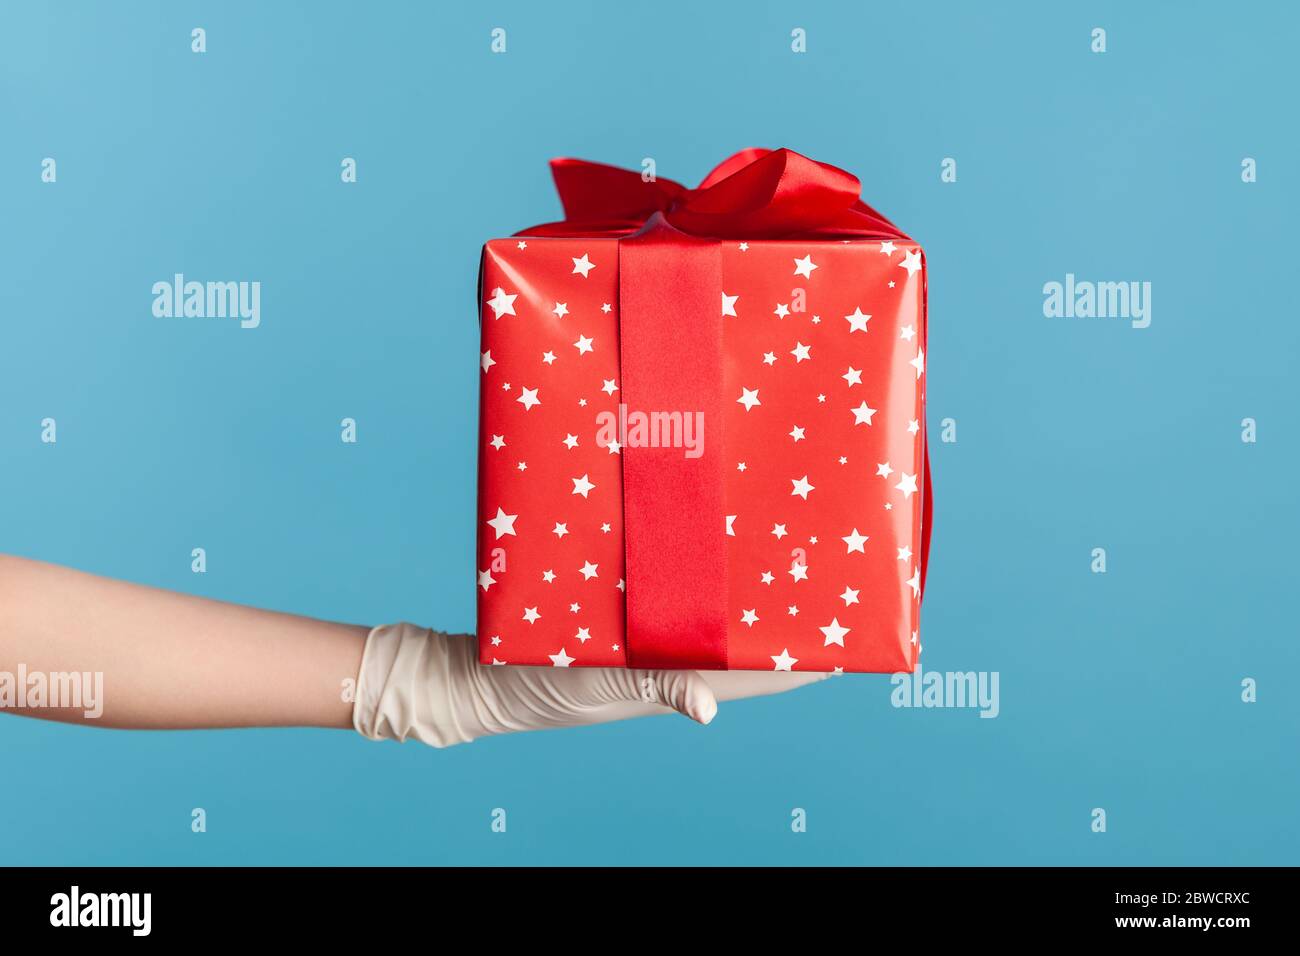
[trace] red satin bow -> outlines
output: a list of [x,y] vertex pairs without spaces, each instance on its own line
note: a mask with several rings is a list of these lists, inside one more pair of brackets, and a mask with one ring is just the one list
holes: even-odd
[[551,160],[552,171],[566,219],[523,230],[517,235],[622,237],[636,232],[658,211],[675,228],[691,235],[714,238],[765,239],[796,238],[822,239],[849,238],[907,239],[905,235],[885,217],[860,200],[861,182],[851,173],[784,148],[775,150],[752,148],[738,152],[716,167],[694,190],[662,177],[648,180],[636,171],[567,157]]

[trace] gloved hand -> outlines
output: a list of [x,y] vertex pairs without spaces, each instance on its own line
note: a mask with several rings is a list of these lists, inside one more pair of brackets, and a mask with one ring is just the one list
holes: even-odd
[[374,628],[366,639],[352,718],[355,730],[372,739],[415,739],[435,747],[444,747],[485,736],[520,731],[593,724],[674,710],[704,725],[716,715],[718,701],[775,693],[825,679],[826,673],[781,673],[722,671],[699,672],[605,668],[561,668],[479,665],[476,644],[473,635],[448,635],[404,623]]

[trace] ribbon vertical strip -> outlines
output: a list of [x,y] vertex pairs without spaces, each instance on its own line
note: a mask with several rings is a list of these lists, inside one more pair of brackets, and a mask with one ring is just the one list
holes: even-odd
[[651,447],[634,441],[622,448],[626,574],[626,651],[629,665],[636,668],[719,669],[727,668],[727,583],[723,473],[721,242],[680,233],[656,212],[641,231],[619,241],[621,395],[629,414],[678,413],[684,418],[702,412],[702,454],[688,458],[683,447]]

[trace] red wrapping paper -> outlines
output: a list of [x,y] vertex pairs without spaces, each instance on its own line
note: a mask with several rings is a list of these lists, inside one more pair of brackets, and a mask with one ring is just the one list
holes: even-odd
[[[622,327],[622,307],[654,283],[654,265],[621,291],[618,238],[525,236],[488,242],[483,252],[478,551],[478,631],[483,664],[636,667],[636,633],[628,634],[628,591],[642,586],[662,608],[641,606],[633,620],[702,621],[680,627],[681,666],[844,672],[911,672],[918,653],[925,485],[924,370],[926,332],[924,259],[918,244],[904,238],[720,240],[720,287],[710,291],[719,313],[721,366],[698,392],[716,399],[707,416],[698,408],[623,406],[625,365],[636,366],[643,399],[674,392],[673,369],[655,369],[654,339]],[[707,586],[655,590],[655,581],[626,573],[630,545],[641,570],[700,558],[676,540],[712,522],[716,534],[690,578]],[[662,471],[689,476],[707,464],[718,501],[689,484],[641,491]],[[709,643],[709,614],[717,614],[719,637],[694,660],[693,634]],[[630,455],[658,438],[669,446],[635,459]],[[648,475],[624,474],[638,460]],[[677,394],[692,395],[695,383],[684,381]],[[685,379],[711,374],[683,369]]]

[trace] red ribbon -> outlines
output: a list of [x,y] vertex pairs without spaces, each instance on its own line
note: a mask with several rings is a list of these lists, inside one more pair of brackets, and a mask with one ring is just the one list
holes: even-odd
[[[626,169],[569,158],[552,159],[551,167],[566,219],[525,229],[517,235],[619,238],[621,389],[629,409],[703,411],[710,430],[702,458],[686,460],[679,449],[623,447],[627,614],[625,643],[630,667],[726,669],[727,587],[720,429],[723,421],[719,239],[908,239],[890,221],[860,200],[861,183],[849,172],[789,150],[746,149],[721,162],[695,189]],[[922,584],[928,562],[931,509],[927,450],[922,498]]]

